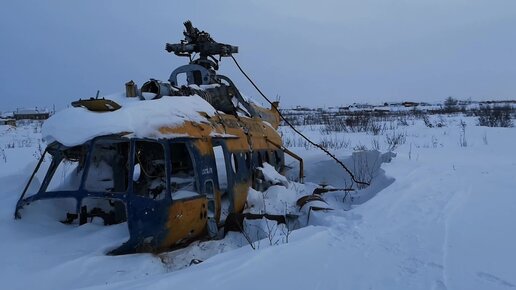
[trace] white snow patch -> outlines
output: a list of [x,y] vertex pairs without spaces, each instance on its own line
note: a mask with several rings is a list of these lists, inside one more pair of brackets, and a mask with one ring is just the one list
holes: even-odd
[[288,186],[288,182],[287,178],[276,171],[274,167],[269,164],[265,162],[264,162],[262,166],[263,167],[257,167],[262,173],[264,175],[265,181],[271,182],[273,184],[280,184],[286,186]]
[[[475,126],[476,118],[446,116],[446,127],[427,128],[420,119],[403,128],[407,135],[407,142],[396,149],[397,155],[390,163],[382,164],[377,171],[365,171],[366,175],[373,175],[372,186],[351,195],[357,200],[350,209],[343,206],[344,191],[323,194],[324,199],[336,210],[328,212],[312,212],[307,226],[292,232],[287,243],[280,227],[271,247],[267,237],[261,241],[252,240],[255,251],[240,233],[231,233],[221,240],[194,243],[185,249],[158,256],[140,254],[112,257],[103,253],[121,244],[127,237],[127,224],[106,227],[93,224],[70,226],[41,216],[42,212],[27,213],[21,220],[13,220],[13,211],[18,197],[34,167],[35,156],[41,136],[36,127],[0,128],[0,146],[4,150],[0,158],[0,234],[2,238],[0,273],[1,289],[76,289],[168,289],[172,288],[199,289],[205,288],[254,290],[266,288],[297,289],[510,289],[516,288],[516,235],[513,229],[516,216],[516,179],[515,128],[488,128]],[[316,184],[322,183],[339,188],[351,183],[336,163],[323,154],[300,146],[289,147],[304,158],[307,182],[304,186],[291,182],[287,185],[281,183],[262,193],[250,191],[248,203],[255,205],[250,212],[270,211],[285,212],[284,208],[273,204],[291,203],[300,196],[310,194]],[[353,145],[369,145],[372,139],[379,138],[380,144],[385,149],[384,136],[347,132],[335,137],[350,138],[352,145],[334,152],[348,164],[353,165]],[[460,118],[467,122],[468,147],[460,147]],[[316,140],[327,137],[307,126],[299,128]],[[376,158],[385,155],[367,152],[364,156],[376,169]],[[204,261],[197,265],[190,263],[194,258]],[[264,230],[263,221],[258,220],[259,229]],[[263,230],[256,237],[267,235]]]
[[43,138],[49,143],[55,140],[65,145],[70,146],[81,144],[88,140],[97,136],[126,132],[131,133],[136,137],[156,138],[162,136],[157,130],[163,126],[179,126],[186,121],[201,122],[208,122],[199,112],[203,112],[211,116],[215,114],[215,109],[207,102],[199,96],[175,97],[163,97],[159,99],[142,101],[116,96],[108,96],[108,98],[120,104],[122,108],[112,112],[93,112],[83,108],[67,108],[57,113],[46,121],[43,126]]

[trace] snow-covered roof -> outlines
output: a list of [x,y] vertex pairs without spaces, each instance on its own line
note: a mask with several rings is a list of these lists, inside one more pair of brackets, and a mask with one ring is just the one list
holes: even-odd
[[71,107],[58,112],[47,120],[44,124],[42,130],[43,137],[48,143],[57,141],[67,146],[74,146],[98,136],[128,132],[132,133],[136,137],[154,137],[159,136],[159,128],[165,126],[169,127],[180,126],[186,121],[200,122],[207,121],[199,112],[203,112],[211,116],[217,112],[211,105],[199,96],[173,97],[163,97],[159,99],[141,101],[136,98],[127,98],[122,94],[107,96],[106,98],[114,101],[121,105],[120,109],[110,112],[94,112],[81,107]]
[[13,112],[13,114],[18,115],[31,115],[44,114],[48,114],[49,112],[45,109],[18,109],[17,111]]

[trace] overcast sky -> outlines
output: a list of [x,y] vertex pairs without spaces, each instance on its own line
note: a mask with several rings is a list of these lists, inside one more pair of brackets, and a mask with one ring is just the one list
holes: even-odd
[[[269,0],[243,1],[239,0],[203,1],[108,1],[104,0],[18,1],[2,1],[0,12],[0,111],[32,106],[65,106],[75,99],[94,96],[98,89],[103,94],[124,91],[124,82],[133,79],[140,85],[149,78],[167,80],[171,71],[187,61],[165,52],[165,42],[177,42],[182,39],[183,21],[190,19],[194,25],[209,32],[216,41],[238,45],[241,52],[235,56],[269,97],[281,96],[282,106],[306,105],[327,106],[363,102],[377,103],[402,100],[441,101],[448,96],[477,99],[516,99],[516,1],[512,0],[418,0],[288,1]],[[220,72],[231,77],[243,93],[259,99],[257,94],[235,68],[230,59],[223,59]]]

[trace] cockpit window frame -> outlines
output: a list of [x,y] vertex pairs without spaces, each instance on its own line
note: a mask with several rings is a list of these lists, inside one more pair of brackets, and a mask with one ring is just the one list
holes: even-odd
[[[192,163],[192,167],[194,175],[195,188],[198,195],[194,196],[176,199],[172,198],[172,194],[171,190],[167,193],[173,201],[183,201],[193,199],[206,196],[201,186],[201,179],[199,173],[199,168],[195,157],[195,153],[192,147],[193,146],[192,142],[196,139],[192,138],[176,138],[174,139],[170,139],[166,141],[168,145],[167,148],[169,155],[168,161],[171,161],[171,152],[170,152],[172,144],[180,143],[184,144],[188,152],[190,159]],[[172,168],[172,164],[170,164],[170,169],[169,173],[171,177]]]

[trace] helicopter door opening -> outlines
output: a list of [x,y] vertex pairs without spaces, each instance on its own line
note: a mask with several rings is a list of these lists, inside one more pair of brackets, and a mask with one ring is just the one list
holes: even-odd
[[228,191],[229,178],[225,156],[223,146],[217,145],[213,147],[215,158],[219,188],[221,192],[221,211],[219,220],[221,223],[225,221],[227,217],[230,212],[231,201],[231,197]]
[[127,168],[129,153],[129,142],[125,141],[99,140],[94,145],[90,159],[90,164],[85,184],[85,190],[92,192],[124,192],[127,190],[128,182],[128,168]]
[[168,209],[170,206],[170,197],[168,196],[167,177],[169,176],[170,166],[166,161],[166,146],[165,142],[150,140],[133,139],[131,142],[131,155],[129,168],[131,168],[129,176],[130,183],[128,195],[127,212],[128,227],[130,235],[130,239],[121,246],[109,252],[109,254],[115,255],[131,253],[142,250],[158,249],[162,244],[167,232],[166,223],[168,219]]
[[181,73],[176,76],[177,78],[177,83],[176,85],[177,87],[188,86],[189,83],[188,82],[187,73]]
[[227,167],[226,164],[224,155],[224,151],[221,145],[218,145],[213,147],[213,151],[214,151],[217,173],[219,184],[219,188],[223,193],[224,194],[227,189],[228,185]]
[[[112,193],[121,194],[126,192],[128,187],[128,173],[129,149],[130,145],[128,141],[101,139],[95,142],[89,158],[89,166],[85,183],[85,189],[90,192],[101,193]],[[81,203],[80,208],[80,217],[79,224],[83,224],[87,222],[94,223],[102,221],[104,225],[108,225],[121,223],[127,221],[126,207],[124,203],[113,195],[114,198],[97,197],[93,196],[84,198]]]
[[135,144],[135,158],[133,170],[133,190],[136,195],[149,198],[156,200],[164,199],[166,195],[166,166],[164,149],[163,145],[157,142],[145,141],[137,141]]
[[215,237],[218,233],[218,228],[216,220],[216,214],[217,208],[215,200],[216,200],[215,192],[213,184],[213,181],[210,179],[205,182],[204,187],[204,192],[208,201],[208,210],[206,214],[207,218],[207,225],[208,233],[211,237]]
[[191,155],[185,143],[173,143],[170,145],[171,161],[171,170],[170,181],[171,195],[174,200],[192,197],[199,195],[195,175],[194,167]]

